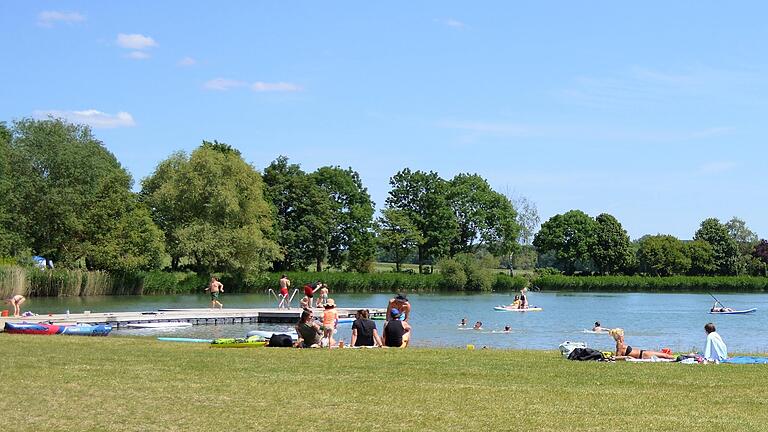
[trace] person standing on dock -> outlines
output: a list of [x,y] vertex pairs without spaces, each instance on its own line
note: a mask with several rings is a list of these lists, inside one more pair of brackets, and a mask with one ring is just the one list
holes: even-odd
[[320,307],[328,301],[329,297],[329,292],[328,287],[326,284],[322,284],[318,281],[320,291],[319,298],[318,298],[316,306]]
[[210,292],[211,300],[211,308],[214,308],[218,305],[219,308],[223,308],[223,304],[218,300],[220,295],[224,290],[223,284],[219,281],[217,277],[212,277],[208,287],[204,290]]
[[410,317],[411,313],[411,306],[405,294],[400,293],[389,301],[387,308],[386,315],[386,320],[389,321],[394,319],[391,313],[394,310],[399,310],[398,317],[402,314],[404,316],[403,320],[408,321]]
[[20,306],[25,302],[26,298],[21,294],[17,294],[5,300],[5,304],[6,303],[13,306],[14,308],[13,316],[16,317],[21,316]]
[[289,303],[289,289],[291,285],[291,281],[288,278],[284,273],[279,281],[279,299],[278,308],[286,307],[288,308],[290,307]]

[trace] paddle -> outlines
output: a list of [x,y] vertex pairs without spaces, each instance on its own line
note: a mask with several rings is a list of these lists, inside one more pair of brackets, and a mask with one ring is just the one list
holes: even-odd
[[710,293],[708,294],[719,304],[723,307],[724,307],[724,308],[728,306],[726,306],[721,302],[713,295]]

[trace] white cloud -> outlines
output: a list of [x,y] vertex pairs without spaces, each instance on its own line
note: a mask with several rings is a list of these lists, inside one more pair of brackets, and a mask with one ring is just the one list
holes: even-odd
[[208,90],[222,91],[226,91],[235,88],[247,86],[247,82],[236,80],[224,78],[215,78],[204,83],[203,87]]
[[289,92],[300,91],[301,87],[293,83],[281,82],[270,83],[266,82],[255,82],[249,86],[253,91],[260,92],[268,92],[272,91],[283,92]]
[[139,34],[127,34],[119,33],[116,42],[120,47],[133,50],[145,50],[154,47],[158,46],[157,42],[151,37]]
[[150,58],[150,54],[147,53],[143,51],[133,51],[126,55],[127,58],[138,60],[142,60]]
[[93,109],[78,111],[44,110],[35,110],[32,116],[38,119],[45,119],[50,117],[63,119],[73,123],[86,124],[94,128],[107,128],[130,127],[135,126],[135,122],[133,116],[127,112],[119,112],[113,115],[98,111]]
[[182,58],[178,63],[179,66],[186,66],[184,67],[192,66],[196,64],[197,64],[197,60],[191,57],[186,57]]
[[282,82],[265,82],[259,81],[251,83],[244,81],[225,78],[215,78],[204,83],[203,87],[208,90],[222,91],[226,91],[237,88],[247,87],[255,92],[293,92],[302,90],[302,87],[294,83]]
[[442,24],[455,29],[462,29],[466,27],[465,23],[456,19],[452,18],[444,18],[442,19],[436,19],[436,21],[442,23]]
[[70,24],[82,22],[86,20],[85,16],[77,12],[46,11],[43,11],[38,14],[38,25],[45,27],[52,27],[57,23],[65,23]]

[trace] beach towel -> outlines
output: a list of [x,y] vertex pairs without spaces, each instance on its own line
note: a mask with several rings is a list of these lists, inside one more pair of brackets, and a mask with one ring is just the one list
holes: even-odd
[[703,356],[706,360],[714,362],[720,362],[728,358],[727,348],[720,335],[716,332],[712,332],[707,335],[706,343]]
[[733,357],[726,359],[722,361],[723,363],[736,364],[768,364],[768,357],[746,356],[736,356],[738,357]]

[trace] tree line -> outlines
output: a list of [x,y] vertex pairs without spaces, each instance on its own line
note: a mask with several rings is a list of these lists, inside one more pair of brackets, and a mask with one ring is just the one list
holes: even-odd
[[538,252],[538,267],[548,267],[568,275],[577,274],[624,275],[642,274],[657,276],[689,275],[696,276],[765,275],[768,262],[768,243],[765,239],[759,240],[757,234],[750,230],[744,221],[736,217],[724,223],[715,218],[708,218],[702,221],[692,240],[685,241],[666,234],[646,235],[632,242],[616,217],[608,214],[601,214],[594,218],[579,210],[574,210],[556,215],[544,222],[532,242]]
[[310,173],[281,155],[260,173],[232,146],[215,141],[205,141],[190,153],[176,152],[158,164],[153,173],[140,181],[140,190],[133,193],[133,180],[128,172],[87,127],[56,119],[39,120],[25,119],[0,124],[0,228],[0,257],[29,257],[40,254],[63,267],[124,272],[165,268],[203,273],[225,272],[247,276],[267,271],[303,271],[312,266],[318,272],[329,266],[346,271],[370,272],[378,250],[395,257],[397,268],[414,254],[420,270],[442,258],[481,251],[499,256],[510,255],[517,247],[521,235],[530,225],[530,209],[518,215],[510,199],[495,190],[478,174],[460,174],[447,181],[434,172],[402,170],[391,177],[391,188],[380,217],[374,219],[375,207],[358,173],[351,168],[324,166]]

